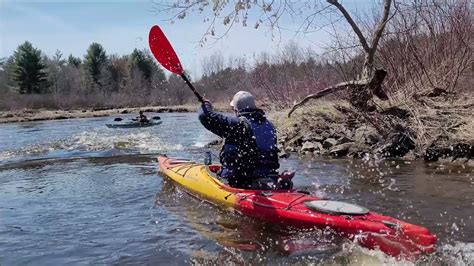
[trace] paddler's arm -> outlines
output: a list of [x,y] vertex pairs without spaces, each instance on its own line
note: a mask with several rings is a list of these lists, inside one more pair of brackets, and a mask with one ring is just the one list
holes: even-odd
[[198,111],[200,123],[207,129],[220,137],[225,138],[231,133],[236,131],[240,123],[240,119],[236,117],[228,116],[215,112],[210,102],[205,101],[199,109]]

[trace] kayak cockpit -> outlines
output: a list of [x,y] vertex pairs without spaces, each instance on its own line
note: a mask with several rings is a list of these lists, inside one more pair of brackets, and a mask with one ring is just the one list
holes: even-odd
[[[271,177],[258,178],[254,180],[250,187],[245,189],[260,190],[276,190],[289,191],[293,189],[293,184],[291,180],[295,174],[294,172],[284,171],[277,176]],[[208,175],[215,179],[216,179],[230,187],[227,181],[219,176],[219,173],[221,169],[221,165],[206,165],[206,170]]]

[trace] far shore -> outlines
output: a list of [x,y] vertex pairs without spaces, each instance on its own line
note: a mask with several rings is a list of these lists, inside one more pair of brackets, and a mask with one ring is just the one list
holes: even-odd
[[12,123],[34,121],[70,119],[79,118],[101,117],[114,115],[133,114],[137,114],[140,110],[146,113],[176,113],[193,112],[197,110],[197,106],[187,105],[179,105],[177,106],[159,106],[137,107],[127,108],[93,109],[95,108],[72,110],[58,110],[36,109],[28,109],[12,111],[0,111],[0,123]]
[[[53,120],[72,119],[79,118],[102,117],[114,115],[132,114],[136,114],[140,111],[147,113],[179,113],[196,112],[198,108],[198,104],[186,104],[184,105],[154,106],[135,107],[115,108],[93,108],[71,109],[61,109],[57,110],[43,109],[27,109],[8,111],[0,111],[0,124],[5,123],[13,123],[34,121]],[[220,111],[228,111],[228,104],[219,102],[213,104],[215,110]]]

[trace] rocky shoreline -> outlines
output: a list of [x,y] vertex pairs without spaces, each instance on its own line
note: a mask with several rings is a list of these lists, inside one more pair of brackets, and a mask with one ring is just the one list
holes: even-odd
[[[282,159],[293,155],[302,156],[328,156],[334,158],[397,158],[405,160],[423,160],[429,162],[439,162],[449,164],[465,164],[474,166],[474,114],[473,110],[474,104],[462,104],[463,108],[453,108],[454,104],[448,105],[449,109],[437,108],[435,113],[419,115],[431,126],[423,129],[423,136],[417,128],[416,119],[401,107],[391,107],[383,109],[384,115],[392,116],[391,120],[401,124],[382,132],[379,125],[372,122],[375,120],[356,117],[350,113],[348,105],[340,102],[322,101],[297,111],[291,118],[287,118],[287,110],[268,112],[267,115],[277,128],[279,155]],[[220,139],[207,144],[208,148],[217,149],[223,144]],[[434,137],[425,138],[428,134]],[[375,112],[372,116],[376,117]]]
[[[471,110],[474,105],[470,105],[460,114],[456,115],[449,113],[448,117],[443,117],[437,114],[432,116],[423,116],[423,119],[436,121],[443,120],[439,129],[434,121],[427,123],[434,126],[424,129],[425,135],[421,135],[416,129],[415,119],[411,118],[411,114],[390,114],[396,116],[396,121],[403,121],[388,133],[382,134],[380,127],[373,119],[356,118],[348,112],[346,106],[332,102],[320,102],[302,110],[289,119],[284,111],[270,116],[278,129],[280,157],[287,157],[292,153],[315,156],[322,155],[336,157],[368,158],[372,157],[383,158],[398,158],[410,160],[419,159],[430,162],[439,161],[449,163],[454,162],[471,164],[474,157],[474,121]],[[429,133],[432,138],[423,138]],[[400,112],[401,108],[391,108]],[[398,126],[402,129],[397,130]]]

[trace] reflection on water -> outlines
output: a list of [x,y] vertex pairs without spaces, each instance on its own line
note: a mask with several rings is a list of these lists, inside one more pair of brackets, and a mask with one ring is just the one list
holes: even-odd
[[[100,118],[0,125],[0,265],[25,264],[170,264],[226,264],[230,263],[275,264],[359,264],[400,263],[376,251],[365,250],[345,240],[319,232],[290,232],[243,217],[236,213],[209,204],[187,194],[181,189],[157,174],[156,155],[160,154],[202,160],[203,145],[214,138],[200,126],[194,114],[162,114],[163,125],[143,129],[108,129],[104,125],[108,118]],[[474,184],[472,167],[401,161],[387,161],[374,158],[355,160],[320,158],[314,159],[294,156],[282,161],[282,168],[298,171],[294,185],[318,196],[354,202],[379,212],[425,226],[438,235],[439,245],[437,253],[421,261],[426,263],[459,264],[474,262]]]

